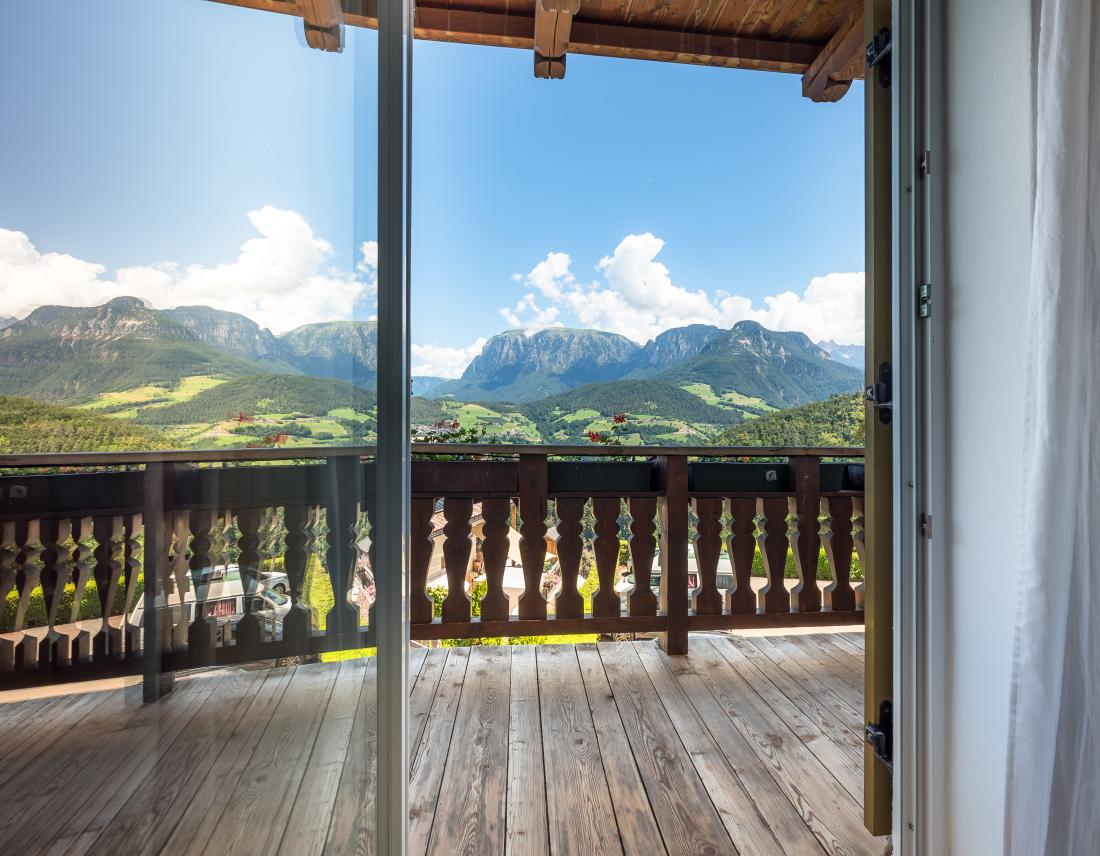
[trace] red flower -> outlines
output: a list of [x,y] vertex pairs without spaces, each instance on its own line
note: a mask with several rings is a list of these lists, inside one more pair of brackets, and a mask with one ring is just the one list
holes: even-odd
[[613,416],[613,420],[614,424],[623,424],[627,421],[627,417],[625,413],[621,413]]
[[602,439],[602,435],[598,432],[590,431],[587,435],[589,440],[593,443],[600,443]]

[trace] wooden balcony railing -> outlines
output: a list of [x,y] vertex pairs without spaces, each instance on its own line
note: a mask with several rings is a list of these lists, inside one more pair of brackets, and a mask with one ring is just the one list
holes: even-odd
[[[685,653],[690,630],[862,623],[861,591],[850,582],[853,551],[862,558],[862,480],[861,449],[416,446],[412,467],[411,638],[421,640],[584,633],[658,633],[668,653]],[[372,563],[369,524],[377,505],[370,448],[237,450],[215,453],[1,456],[0,497],[0,688],[139,672],[158,651],[163,671],[272,658],[295,657],[372,646],[370,585],[386,586],[392,574]],[[231,560],[240,570],[243,615],[229,623],[186,595],[188,588],[201,594],[204,570]],[[255,610],[255,597],[274,566],[292,603],[280,620]],[[518,531],[523,583],[514,615],[503,587],[513,527]],[[428,585],[434,555],[441,556],[448,588],[437,616]],[[466,587],[473,550],[478,549],[486,589],[475,610]],[[621,595],[616,588],[621,536],[626,535],[634,587]],[[599,582],[588,612],[577,584],[589,555]],[[543,596],[547,551],[556,551],[560,580],[556,595]],[[751,583],[753,561],[758,549],[767,581],[757,593]],[[789,549],[799,579],[791,592],[783,584]],[[823,591],[816,578],[822,546],[831,578]],[[722,552],[727,553],[733,585],[718,586]],[[41,468],[101,468],[94,472],[41,472]],[[689,560],[694,554],[698,585],[689,589]],[[147,607],[140,625],[131,620],[139,601]],[[660,569],[659,595],[649,584]],[[353,588],[361,595],[356,605],[346,596]],[[472,539],[476,504],[479,539]]]

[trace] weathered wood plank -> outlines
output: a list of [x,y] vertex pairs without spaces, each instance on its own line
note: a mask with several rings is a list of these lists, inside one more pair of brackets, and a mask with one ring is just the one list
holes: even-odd
[[[838,748],[848,760],[846,766],[836,765],[834,772],[852,792],[854,797],[860,797],[862,777],[862,742],[851,726],[851,719],[842,719],[748,640],[733,639],[732,643],[740,656],[746,659],[804,718],[809,728],[799,727],[795,729],[804,742],[816,748],[816,741],[822,735]],[[782,717],[791,709],[780,700],[776,713]],[[769,690],[765,700],[774,695]],[[809,738],[803,736],[808,732]]]
[[734,645],[723,640],[717,647],[723,656],[741,675],[774,712],[775,717],[786,724],[846,789],[852,796],[858,796],[861,787],[862,767],[857,758],[848,753],[848,747],[839,747],[819,726],[812,716],[805,713]]
[[848,793],[819,760],[723,655],[722,648],[729,642],[699,638],[689,658],[696,672],[728,716],[753,748],[757,756],[799,811],[828,853],[874,852],[881,849],[863,825],[861,812]]
[[505,851],[508,856],[538,856],[549,853],[549,841],[546,792],[535,645],[515,646],[511,652],[511,675],[508,756],[507,760],[508,778]]
[[509,648],[477,646],[472,651],[462,692],[432,829],[429,853],[448,852],[466,854],[498,854],[504,849],[507,783],[510,703],[510,653]]
[[316,739],[320,723],[339,672],[327,663],[296,667],[290,681],[249,761],[232,791],[227,794],[226,806],[206,848],[206,853],[238,854],[244,852],[273,852],[278,848],[293,806],[309,755]]
[[172,831],[162,852],[174,854],[201,854],[205,852],[206,845],[227,803],[227,794],[232,791],[248,763],[289,683],[293,670],[281,669],[270,672],[259,687],[229,738],[220,749],[214,764],[201,780],[184,812]]
[[[118,788],[108,807],[95,809],[90,822],[70,824],[70,829],[56,840],[50,852],[61,854],[95,853],[106,854],[125,852],[139,842],[146,852],[159,852],[217,756],[217,752],[232,732],[266,674],[262,672],[238,672],[230,675],[209,694],[176,740],[168,747],[159,747],[140,772],[128,776],[116,771],[109,782]],[[133,745],[132,753],[142,749],[141,745]],[[150,805],[158,806],[158,811],[150,811]]]
[[446,663],[441,674],[419,746],[414,748],[410,772],[410,808],[409,851],[412,856],[422,856],[427,853],[434,819],[463,684],[468,666],[470,648],[453,648],[448,651]]
[[771,829],[776,839],[789,854],[821,854],[822,848],[799,812],[756,756],[753,748],[729,718],[697,674],[690,653],[684,658],[668,658],[665,667],[672,673],[744,786],[757,810]]
[[[358,723],[355,716],[361,692],[368,691],[366,685],[367,665],[365,659],[341,661],[332,692],[320,723],[316,741],[305,765],[305,771],[296,796],[292,803],[278,852],[287,856],[306,856],[322,853],[326,840],[340,779],[345,765],[352,732],[364,723]],[[303,734],[301,739],[308,740],[308,735]]]
[[555,856],[595,854],[619,854],[623,853],[613,822],[614,812],[601,760],[600,751],[574,648],[554,645],[539,647],[536,652],[546,778],[550,785],[547,790],[550,849]]
[[857,660],[862,661],[864,654],[864,648],[849,638],[849,634],[841,633],[830,633],[828,638],[834,643],[854,656]]
[[323,852],[327,854],[373,854],[375,850],[377,728],[377,662],[375,658],[367,658],[364,674],[346,754],[337,788]]
[[814,668],[807,658],[799,658],[797,648],[794,656],[783,650],[776,644],[777,640],[771,637],[759,637],[751,640],[752,644],[767,656],[824,705],[830,709],[843,722],[847,723],[856,735],[858,742],[863,743],[864,726],[861,708],[852,706],[844,697],[836,692],[836,679],[830,675]]
[[577,645],[577,655],[597,738],[607,783],[624,852],[628,854],[639,853],[661,854],[666,851],[621,719],[597,647],[592,644]]
[[169,742],[174,738],[176,722],[191,715],[193,702],[204,697],[214,684],[209,681],[182,681],[176,703],[164,711],[155,705],[146,705],[127,711],[125,700],[119,695],[98,707],[94,718],[90,717],[76,743],[59,743],[49,746],[35,765],[33,772],[36,788],[20,788],[18,779],[5,789],[0,837],[0,852],[39,853],[56,832],[93,797],[97,798],[104,779],[117,767],[131,762],[127,756],[143,757],[158,734],[164,734]]
[[755,804],[755,796],[734,771],[676,681],[667,665],[676,659],[664,656],[651,644],[641,641],[633,646],[683,744],[700,779],[730,838],[739,853],[785,856],[785,849]]
[[599,652],[655,817],[669,853],[728,853],[732,845],[725,828],[649,677],[632,647],[616,643],[602,643]]
[[862,677],[856,675],[825,653],[815,644],[802,636],[793,635],[784,637],[774,637],[774,644],[785,652],[802,651],[802,661],[809,661],[815,671],[834,677],[833,685],[834,691],[842,697],[852,707],[861,707],[863,698],[863,684]]

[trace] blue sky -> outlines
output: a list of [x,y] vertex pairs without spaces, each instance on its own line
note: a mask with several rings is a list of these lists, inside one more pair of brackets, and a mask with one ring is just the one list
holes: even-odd
[[[414,58],[413,249],[413,336],[418,370],[455,372],[483,338],[513,326],[595,325],[639,339],[693,319],[724,323],[753,316],[772,326],[805,329],[814,338],[853,338],[859,333],[863,267],[862,96],[858,85],[839,104],[819,105],[802,98],[798,76],[572,56],[564,81],[535,80],[528,51],[417,42]],[[4,31],[21,33],[0,55],[1,103],[9,131],[0,137],[0,314],[25,314],[34,302],[95,303],[116,293],[138,292],[156,305],[204,302],[247,313],[278,332],[298,322],[373,315],[375,34],[349,30],[347,51],[339,57],[303,49],[294,19],[192,0],[87,0],[81,3],[42,0],[3,7]]]

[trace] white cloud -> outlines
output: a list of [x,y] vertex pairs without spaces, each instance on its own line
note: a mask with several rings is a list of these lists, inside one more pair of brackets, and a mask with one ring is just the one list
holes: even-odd
[[279,334],[302,324],[352,317],[357,303],[376,294],[377,243],[364,241],[356,274],[328,266],[334,251],[331,243],[316,235],[305,219],[295,212],[266,206],[247,215],[258,236],[244,242],[235,260],[211,267],[167,262],[151,266],[120,268],[111,280],[105,266],[58,253],[40,253],[23,232],[0,229],[0,315],[23,316],[39,305],[93,306],[120,295],[138,296],[157,308],[201,304],[241,313]]
[[411,375],[416,376],[434,376],[452,378],[459,377],[474,358],[479,355],[487,340],[482,336],[465,348],[434,345],[411,345],[412,358]]
[[833,273],[813,278],[801,296],[790,290],[764,299],[764,306],[757,309],[749,298],[720,292],[692,291],[674,283],[668,267],[657,259],[665,241],[649,233],[626,236],[611,254],[602,258],[595,269],[604,279],[587,285],[578,282],[572,271],[572,259],[567,253],[551,252],[525,276],[513,275],[529,289],[514,307],[499,310],[508,323],[529,332],[563,323],[562,312],[570,313],[581,325],[618,333],[642,344],[665,330],[696,322],[727,327],[740,320],[753,319],[773,330],[800,330],[816,341],[830,339],[843,345],[864,343],[863,273]]

